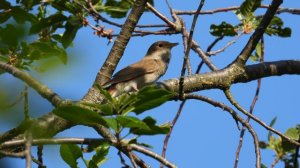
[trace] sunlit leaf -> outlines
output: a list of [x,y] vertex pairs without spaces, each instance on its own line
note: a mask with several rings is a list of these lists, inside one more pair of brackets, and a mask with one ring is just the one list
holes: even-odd
[[62,48],[61,48],[55,43],[48,41],[37,41],[29,44],[25,43],[22,43],[22,50],[23,48],[22,54],[23,56],[28,58],[32,60],[40,60],[38,59],[53,57],[53,56],[58,57],[65,65],[67,62],[67,55],[66,51]]
[[146,124],[148,128],[138,127],[134,127],[130,129],[130,132],[139,135],[150,135],[163,134],[167,134],[170,130],[170,125],[171,124],[167,123],[160,125],[155,125],[156,123],[156,121],[152,118],[149,116],[142,120]]
[[[270,123],[270,125],[268,126],[273,127],[276,122],[277,118],[278,117],[274,117]],[[269,131],[268,136],[268,141],[272,135],[272,133],[273,132]]]
[[60,148],[60,154],[63,160],[72,168],[76,168],[78,167],[77,164],[78,164],[77,161],[78,158],[82,157],[82,152],[81,150],[77,145],[73,144],[62,144]]
[[281,37],[290,37],[292,32],[292,30],[288,27],[283,27],[284,23],[283,23],[282,19],[276,16],[275,15],[272,19],[265,32],[266,34],[272,36],[270,35],[275,35]]
[[[291,139],[296,140],[296,142],[299,138],[300,134],[298,130],[296,129],[298,128],[289,128],[285,133],[285,135]],[[285,151],[287,151],[287,152],[295,149],[296,146],[285,140],[283,140],[282,143],[282,145]]]
[[115,18],[120,18],[125,17],[128,11],[132,6],[134,2],[135,1],[129,0],[119,0],[121,1],[115,0],[107,0],[104,6],[98,6],[98,10],[100,10],[104,11],[112,17]]
[[240,9],[241,14],[247,18],[249,17],[253,17],[253,12],[261,5],[261,1],[263,0],[246,0],[241,4]]
[[88,163],[91,164],[95,164],[96,166],[97,167],[98,167],[107,160],[106,155],[108,154],[110,146],[108,145],[110,144],[105,143],[99,146],[95,149],[96,153],[92,158],[90,162]]
[[137,114],[139,114],[145,111],[156,107],[161,105],[169,100],[174,96],[174,93],[171,92],[161,88],[158,88],[154,86],[149,86],[145,87],[138,92],[136,98],[137,99],[133,106],[134,107],[133,111]]
[[33,34],[39,33],[42,29],[50,27],[54,25],[55,24],[64,22],[64,21],[68,18],[61,13],[62,12],[58,12],[46,18],[44,18],[38,22],[32,25],[31,30],[30,28],[30,33]]
[[131,128],[136,128],[149,129],[149,128],[146,123],[139,119],[135,117],[129,116],[117,116],[117,118],[116,118],[118,122],[122,127]]
[[70,17],[67,22],[65,26],[65,31],[62,37],[62,43],[65,49],[66,48],[69,46],[70,46],[74,39],[80,27],[82,27],[81,20],[81,18],[77,17],[73,17],[75,16],[71,17]]
[[73,105],[71,107],[71,105],[69,106],[65,106],[57,108],[54,111],[55,114],[74,123],[78,124],[87,125],[100,124],[107,127],[107,124],[105,120],[101,115],[94,111],[88,109]]
[[118,130],[118,126],[117,119],[115,118],[104,118],[109,128],[111,128],[116,131]]
[[218,25],[212,24],[210,27],[210,33],[214,36],[233,36],[237,35],[237,31],[236,31],[235,27],[228,23],[224,22],[222,22],[222,23]]

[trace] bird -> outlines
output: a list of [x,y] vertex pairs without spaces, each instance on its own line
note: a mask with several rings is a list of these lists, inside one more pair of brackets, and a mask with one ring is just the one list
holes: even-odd
[[166,41],[157,41],[150,46],[145,56],[141,60],[126,67],[122,69],[113,75],[112,79],[111,79],[102,86],[109,92],[112,97],[117,97],[123,93],[127,93],[136,92],[143,87],[147,85],[152,84],[158,80],[162,75],[164,75],[169,65],[170,60],[171,56],[171,50],[173,47],[178,45],[178,43],[173,43]]

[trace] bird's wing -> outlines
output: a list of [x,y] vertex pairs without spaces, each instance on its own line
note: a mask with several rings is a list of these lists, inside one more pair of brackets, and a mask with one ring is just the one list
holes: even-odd
[[154,72],[157,68],[158,65],[156,60],[154,59],[142,59],[142,60],[131,65],[130,65],[116,73],[113,77],[107,84],[114,84],[130,80],[138,77],[148,73]]

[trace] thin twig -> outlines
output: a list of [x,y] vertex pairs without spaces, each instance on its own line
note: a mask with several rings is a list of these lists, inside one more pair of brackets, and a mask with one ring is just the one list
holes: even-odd
[[10,108],[14,106],[18,103],[24,98],[23,92],[22,90],[18,96],[17,96],[15,100],[13,100],[13,102],[6,104],[4,104],[3,101],[0,105],[0,109],[6,109]]
[[38,165],[38,168],[45,168],[47,167],[43,165],[39,160],[34,158],[34,156],[30,156],[32,157],[32,161]]
[[[299,168],[299,161],[298,163],[299,152],[300,146],[297,146],[295,150],[295,152],[293,160],[293,164],[294,168]],[[300,136],[299,134],[298,142],[300,143]],[[300,127],[298,128],[299,130],[300,128]]]
[[26,168],[31,168],[32,156],[31,152],[32,140],[32,136],[30,132],[28,131],[24,134],[26,134],[25,150],[24,153],[25,151],[26,164]]
[[132,157],[132,152],[128,152],[129,156],[129,158],[134,168],[138,168],[138,166],[134,159],[133,155]]
[[[244,136],[245,131],[246,127],[245,129],[244,125],[240,133],[240,138],[238,146],[236,152],[236,157],[235,161],[234,168],[238,168],[238,164],[240,153],[242,147]],[[261,79],[258,79],[257,82],[257,86],[254,98],[253,99],[250,107],[250,111],[248,111],[252,114],[256,103],[258,99],[259,94],[261,85]],[[264,39],[262,36],[261,42],[262,46],[261,44],[261,51],[260,55],[261,55],[260,61],[261,63],[264,62]],[[250,117],[248,117],[246,121],[247,122],[249,123],[250,121]]]
[[37,155],[39,163],[40,163],[38,168],[44,168],[45,166],[43,164],[43,156],[42,158],[43,154],[43,146],[42,145],[38,145],[37,150]]
[[54,92],[49,88],[45,85],[44,85],[36,79],[29,75],[28,73],[24,72],[13,66],[5,63],[5,62],[0,61],[0,69],[1,69],[9,73],[17,78],[22,80],[24,82],[29,86],[36,90],[39,94],[50,102],[51,102],[53,106],[57,106],[62,100],[59,95]]
[[148,9],[152,12],[163,21],[171,27],[176,27],[176,25],[165,16],[162,14],[157,10],[148,2],[147,1],[146,5]]
[[[186,100],[183,100],[180,105],[175,117],[174,118],[170,126],[170,129],[164,140],[164,143],[162,153],[162,157],[165,158],[166,153],[168,145],[169,140],[172,133],[173,129],[176,124],[178,119],[181,114],[183,108],[185,104]],[[160,168],[163,168],[163,164],[162,165],[161,163]]]
[[[222,36],[218,36],[208,47],[207,46],[206,53],[210,52],[215,45],[225,37],[223,34]],[[204,62],[202,59],[201,61],[198,65],[197,69],[196,70],[196,74],[200,73],[200,71],[204,63]],[[207,56],[209,56],[208,54]]]
[[250,133],[252,135],[255,149],[256,163],[256,168],[260,168],[261,160],[261,156],[259,147],[259,143],[258,138],[256,133],[252,127],[249,123],[245,121],[231,108],[223,103],[218,102],[211,99],[207,97],[193,94],[187,94],[186,96],[185,94],[185,99],[195,99],[203,101],[208,103],[212,105],[220,108],[230,113],[235,120],[237,120],[242,123],[242,125],[246,127]]
[[[187,34],[181,33],[185,36],[188,37],[187,42],[186,53],[185,51],[184,59],[182,67],[180,80],[179,84],[179,97],[181,97],[183,96],[184,78],[187,65],[187,64],[189,57],[189,53],[192,46],[192,41],[193,37],[194,29],[196,25],[197,19],[202,8],[204,4],[205,0],[201,0],[197,9],[197,13],[194,16],[190,30],[190,32],[188,36],[185,35]],[[183,30],[184,32],[184,29]]]
[[[84,5],[76,1],[73,1],[85,9],[90,15],[94,17],[95,20],[100,20],[105,23],[107,23],[114,26],[122,28],[123,24],[117,23],[109,20],[104,17],[98,12],[95,9],[90,1],[88,1],[89,8],[88,8]],[[141,28],[147,28],[164,27],[169,27],[168,25],[162,24],[150,24],[148,25],[136,25],[136,27]]]
[[[202,60],[210,69],[214,71],[218,70],[218,69],[212,62],[209,58],[209,56],[207,56],[205,52],[204,52],[196,41],[192,40],[192,50],[200,56]],[[184,33],[188,35],[189,34],[185,31],[186,32],[182,32]]]
[[[181,33],[182,34],[183,44],[184,50],[184,54],[186,54],[188,46],[188,37],[185,35],[187,34]],[[190,58],[188,57],[186,61],[186,66],[188,70],[188,75],[189,77],[192,73],[192,71],[190,62]],[[186,27],[184,22],[185,21],[181,20],[182,24],[182,32],[186,31]]]
[[148,165],[134,153],[133,152],[132,153],[130,149],[126,149],[125,151],[123,148],[123,152],[128,158],[133,159],[136,164],[141,168],[150,168],[150,166]]
[[283,134],[279,131],[273,128],[268,125],[252,114],[250,113],[246,110],[242,108],[234,98],[230,90],[227,89],[224,91],[225,95],[232,105],[234,105],[237,109],[243,113],[248,117],[249,117],[268,130],[273,132],[278,135],[282,138],[295,145],[300,146],[300,143],[290,138]]
[[124,159],[120,150],[119,149],[117,154],[119,155],[119,156],[121,163],[124,167],[125,168],[130,168],[130,167],[127,163],[126,165],[125,159]]
[[241,36],[242,35],[244,34],[242,33],[241,33],[237,35],[234,39],[230,41],[223,47],[215,51],[210,51],[205,53],[210,56],[215,55],[224,51],[226,50],[224,49],[226,49],[237,41]]
[[25,155],[24,151],[20,152],[15,153],[17,152],[12,152],[0,150],[0,154],[6,156],[17,158],[24,158],[25,156]]
[[280,161],[280,157],[276,157],[272,163],[270,167],[270,168],[274,168],[276,164]]
[[29,111],[28,98],[28,88],[26,85],[23,92],[24,100],[24,114],[25,120],[26,120],[30,119]]
[[147,149],[142,147],[135,144],[130,144],[128,147],[132,150],[140,152],[158,161],[166,166],[170,168],[176,168],[176,166],[172,163],[170,162],[166,159],[156,153],[153,152]]
[[[32,145],[43,145],[60,144],[90,144],[100,142],[108,142],[107,140],[98,138],[53,138],[51,139],[33,139],[32,141]],[[13,140],[1,143],[0,145],[0,149],[2,149],[12,147],[19,146],[25,143],[27,141],[23,139],[21,140]]]
[[[166,35],[179,34],[179,32],[174,31],[176,30],[168,29],[162,29],[164,30],[153,31],[149,31],[137,30],[136,29],[132,35],[132,37],[141,36],[141,37],[149,35]],[[111,35],[113,36],[117,36],[119,34],[113,34],[115,35]]]
[[215,45],[225,37],[224,35],[220,35],[222,36],[217,36],[213,42],[207,47],[206,53],[210,52]]

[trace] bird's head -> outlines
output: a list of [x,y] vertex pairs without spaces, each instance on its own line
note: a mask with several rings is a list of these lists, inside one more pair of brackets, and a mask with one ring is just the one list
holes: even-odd
[[149,47],[147,54],[146,55],[146,56],[157,57],[161,57],[168,56],[168,57],[170,56],[170,52],[173,47],[179,44],[177,43],[171,43],[167,41],[158,41],[154,43]]

